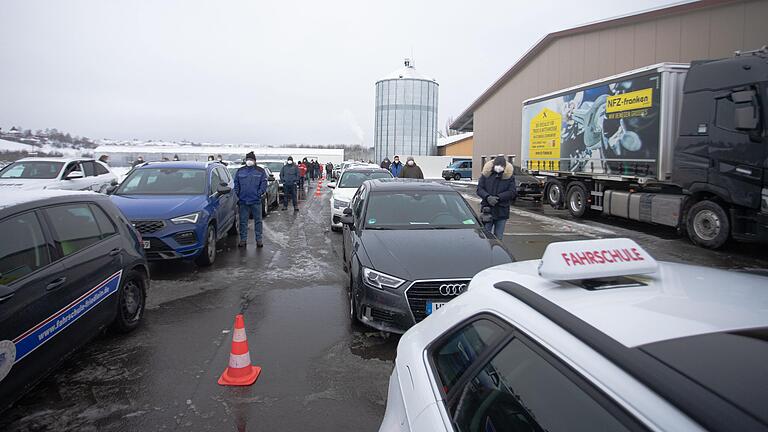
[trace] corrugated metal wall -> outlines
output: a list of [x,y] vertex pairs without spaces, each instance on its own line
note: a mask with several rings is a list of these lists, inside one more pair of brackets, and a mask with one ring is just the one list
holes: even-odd
[[474,176],[479,175],[481,155],[500,154],[511,154],[520,155],[521,124],[521,107],[524,100],[542,94],[659,62],[688,62],[692,60],[728,57],[736,50],[756,49],[768,43],[768,0],[759,0],[734,3],[697,10],[629,25],[562,37],[551,43],[474,112]]

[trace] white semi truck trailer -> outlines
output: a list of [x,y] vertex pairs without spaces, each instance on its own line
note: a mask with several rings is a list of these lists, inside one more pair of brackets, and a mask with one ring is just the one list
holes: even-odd
[[534,174],[546,176],[544,200],[556,208],[566,208],[575,217],[603,214],[674,227],[687,234],[694,243],[707,248],[719,248],[730,238],[742,241],[768,241],[768,143],[766,103],[768,99],[768,50],[764,48],[725,59],[698,61],[688,64],[657,64],[534,98],[523,102],[522,121],[522,166]]

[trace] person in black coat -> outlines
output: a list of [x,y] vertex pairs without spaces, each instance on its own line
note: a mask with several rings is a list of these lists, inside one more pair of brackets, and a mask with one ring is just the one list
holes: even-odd
[[511,204],[515,201],[517,194],[513,167],[503,156],[499,156],[484,165],[477,189],[477,195],[482,199],[481,204],[482,217],[488,218],[490,214],[490,221],[484,221],[486,231],[494,234],[497,238],[502,239],[506,222],[509,218]]

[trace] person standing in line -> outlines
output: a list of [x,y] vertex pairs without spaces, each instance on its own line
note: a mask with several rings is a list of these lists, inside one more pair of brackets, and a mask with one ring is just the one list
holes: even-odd
[[402,171],[403,165],[400,161],[399,156],[395,155],[389,169],[392,174],[395,178],[399,177],[400,172]]
[[173,159],[173,161],[180,161],[180,159],[178,155],[179,154],[174,154]]
[[245,164],[235,173],[234,190],[238,200],[239,222],[239,232],[240,240],[237,247],[247,247],[248,228],[249,216],[252,215],[254,220],[254,231],[256,243],[259,248],[263,247],[262,234],[263,228],[261,202],[262,195],[267,191],[267,176],[264,169],[256,165],[256,158],[254,152],[249,152],[245,157]]
[[217,161],[222,164],[226,166],[227,165],[226,161],[225,163],[221,154],[218,154],[216,158],[216,162]]
[[145,162],[143,158],[143,156],[139,155],[136,160],[132,163],[132,167],[136,167],[136,166],[144,163]]
[[380,164],[380,167],[383,169],[389,170],[391,165],[391,161],[386,157],[385,157]]
[[410,155],[407,159],[406,165],[402,168],[398,176],[399,178],[418,179],[424,179],[423,173],[421,169],[415,162],[414,158]]
[[483,216],[490,214],[489,222],[484,220],[485,230],[502,240],[506,223],[509,218],[511,204],[515,201],[517,194],[513,166],[501,155],[484,164],[477,188],[477,194],[481,199],[481,209]]
[[299,186],[300,192],[304,193],[305,182],[305,178],[307,174],[307,168],[306,164],[304,159],[304,161],[299,162],[298,166],[299,174]]
[[311,166],[307,158],[305,156],[302,161],[306,169],[306,173],[305,178],[308,186],[311,186],[310,178],[311,172]]
[[215,161],[215,159],[214,155],[209,155],[207,159],[207,161],[211,162],[214,161]]
[[324,166],[323,164],[319,163],[319,160],[318,163],[318,179],[322,179],[323,178],[323,174]]
[[289,156],[286,164],[282,167],[280,175],[280,180],[283,184],[284,200],[282,210],[287,210],[288,200],[290,195],[295,213],[299,211],[297,203],[297,185],[299,181],[299,172],[298,168],[294,163],[292,156]]
[[327,162],[325,166],[326,176],[329,181],[332,181],[333,179],[333,163],[331,162]]

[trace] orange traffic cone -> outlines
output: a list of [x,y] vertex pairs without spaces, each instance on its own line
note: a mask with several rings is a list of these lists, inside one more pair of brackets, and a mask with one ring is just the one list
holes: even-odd
[[218,380],[218,385],[233,386],[245,386],[253,384],[257,379],[261,371],[260,367],[252,365],[244,326],[244,319],[242,314],[238,314],[235,319],[234,332],[233,332],[231,352],[228,366]]

